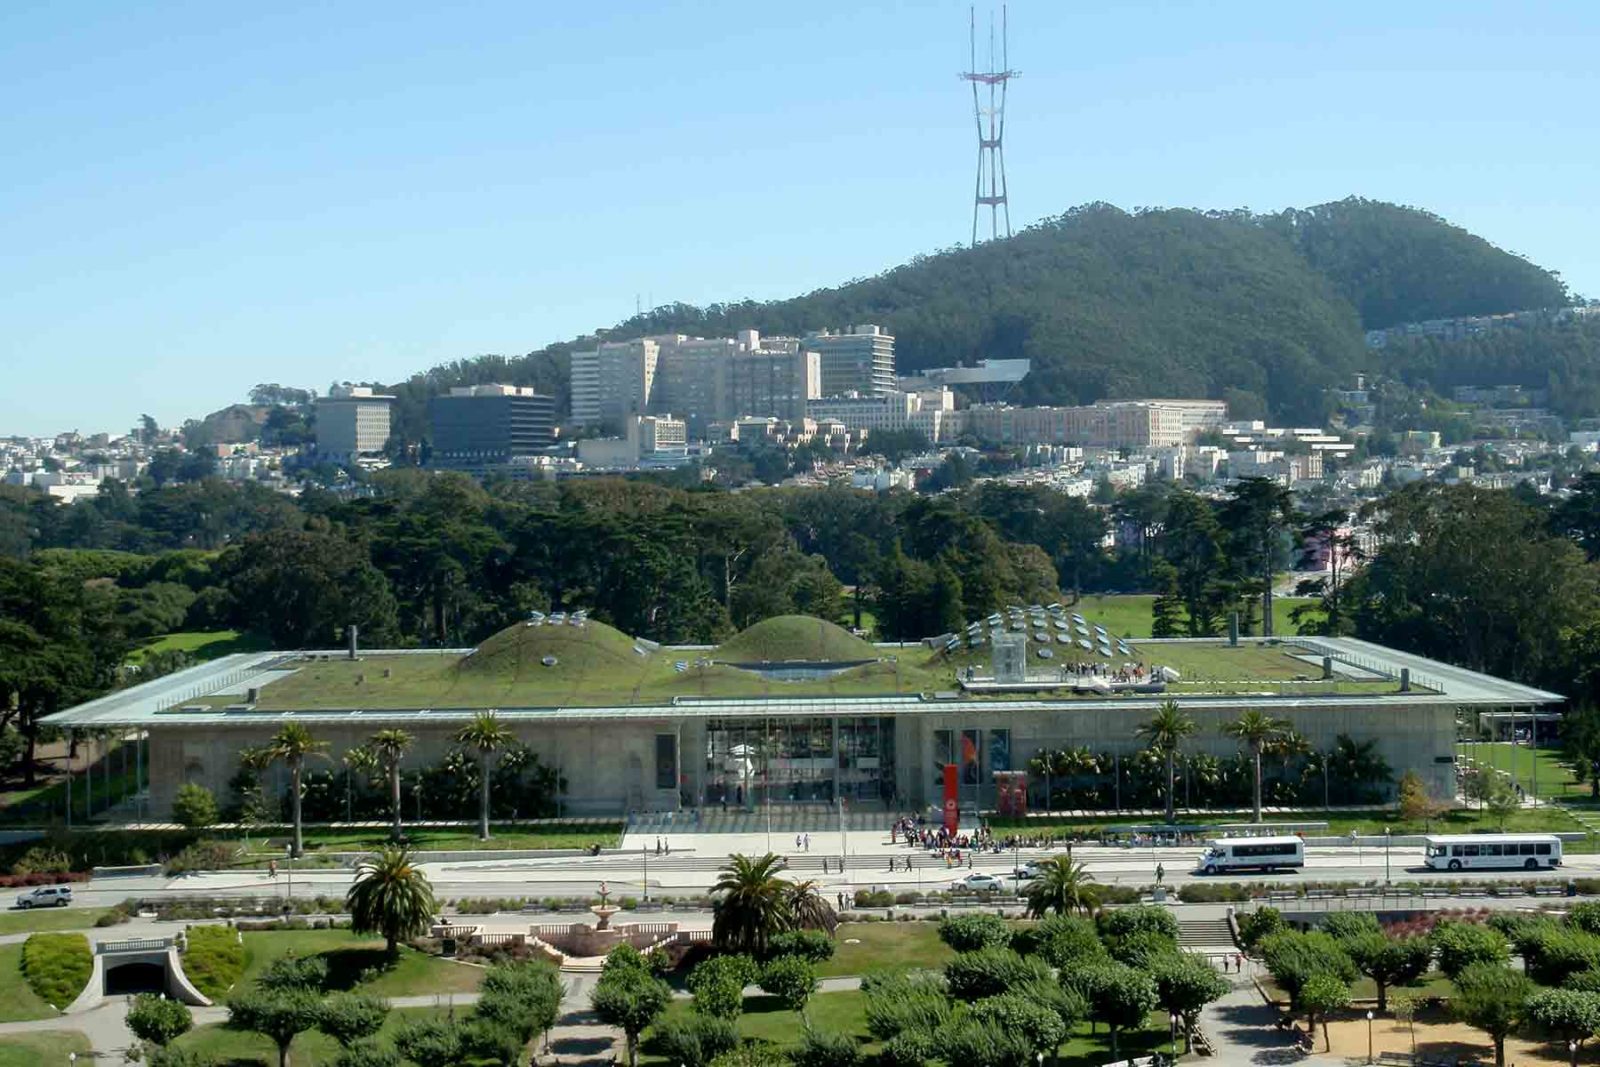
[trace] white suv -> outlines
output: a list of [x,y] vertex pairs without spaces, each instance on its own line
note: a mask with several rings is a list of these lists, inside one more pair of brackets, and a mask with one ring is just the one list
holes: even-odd
[[68,906],[72,901],[72,889],[69,885],[41,886],[17,896],[16,908],[23,909],[53,906]]

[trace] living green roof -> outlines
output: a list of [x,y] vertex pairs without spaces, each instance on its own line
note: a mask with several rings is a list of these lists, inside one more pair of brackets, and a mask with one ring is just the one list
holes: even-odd
[[[1553,694],[1347,638],[1245,639],[1235,648],[1220,640],[1131,640],[1127,660],[1176,670],[1163,692],[1114,693],[1019,687],[972,692],[961,688],[964,671],[990,663],[987,646],[950,652],[921,645],[871,645],[818,620],[788,617],[766,621],[717,648],[660,647],[631,638],[604,623],[516,625],[488,638],[478,649],[365,651],[354,661],[337,652],[237,655],[109,695],[51,718],[58,725],[115,725],[226,715],[233,718],[290,713],[450,712],[493,707],[505,711],[615,714],[624,709],[729,707],[742,700],[796,706],[813,700],[948,706],[953,699],[1026,703],[1143,703],[1170,697],[1203,701],[1219,698],[1318,703],[1355,700],[1527,707],[1561,700]],[[757,662],[857,664],[789,680],[732,665]],[[1052,645],[1052,659],[1042,659],[1030,638],[1027,663],[1036,676],[1086,653],[1071,646]],[[1412,691],[1402,694],[1397,679],[1402,668],[1411,670]],[[1321,678],[1324,655],[1335,658],[1335,678]]]

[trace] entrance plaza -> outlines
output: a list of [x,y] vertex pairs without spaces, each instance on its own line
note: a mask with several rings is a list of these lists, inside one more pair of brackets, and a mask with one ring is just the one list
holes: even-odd
[[[1085,746],[1125,759],[1145,747],[1135,730],[1170,698],[1199,724],[1185,749],[1230,758],[1240,748],[1221,728],[1251,707],[1285,720],[1318,752],[1345,736],[1371,742],[1396,775],[1415,769],[1437,797],[1455,794],[1457,715],[1480,711],[1510,718],[1557,704],[1560,696],[1349,638],[1147,640],[1074,638],[1077,615],[1034,606],[1016,633],[945,635],[920,644],[872,645],[821,619],[771,618],[715,648],[661,648],[584,617],[549,616],[511,626],[472,649],[290,651],[234,655],[113,693],[49,717],[48,724],[70,731],[110,730],[145,741],[137,749],[147,817],[164,818],[179,784],[197,782],[225,801],[243,749],[263,743],[286,722],[299,722],[329,746],[330,766],[381,728],[402,727],[417,739],[406,765],[437,763],[453,746],[453,734],[476,714],[491,710],[566,783],[555,802],[559,816],[672,816],[692,820],[686,829],[764,833],[767,812],[789,812],[780,824],[837,830],[840,800],[857,826],[887,827],[887,813],[924,811],[940,802],[945,765],[956,764],[960,809],[968,813],[1044,803],[1045,783],[1027,781],[1028,762],[1040,749]],[[964,684],[996,676],[996,655],[1012,673],[1003,693]],[[288,788],[280,767],[265,780],[269,788]]]

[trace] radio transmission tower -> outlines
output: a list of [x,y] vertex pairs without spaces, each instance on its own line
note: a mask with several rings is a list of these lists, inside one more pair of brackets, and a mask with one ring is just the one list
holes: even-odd
[[[1011,237],[1003,148],[1006,93],[1009,81],[1020,76],[1020,72],[1008,69],[1006,9],[1003,5],[997,65],[995,32],[992,13],[990,17],[988,71],[977,72],[975,8],[969,10],[970,69],[959,76],[972,84],[974,117],[978,135],[978,155],[972,230],[972,244],[977,245],[980,211],[987,205],[990,213],[991,240],[1000,236],[1003,215],[1005,237]],[[987,103],[982,98],[980,86],[987,87]]]

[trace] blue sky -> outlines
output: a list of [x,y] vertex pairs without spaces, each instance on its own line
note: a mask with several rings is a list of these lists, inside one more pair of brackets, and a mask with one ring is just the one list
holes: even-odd
[[[620,320],[645,303],[781,297],[868,274],[967,238],[975,147],[965,85],[967,5],[959,3],[526,3],[56,3],[0,3],[0,369],[0,434],[127,428],[145,410],[169,424],[240,399],[260,380],[322,388],[337,379],[394,380],[438,362],[487,352],[518,353]],[[1558,271],[1581,293],[1600,296],[1600,219],[1594,210],[1600,5],[1589,3],[1079,3],[1011,2],[1013,84],[1006,153],[1016,226],[1085,202],[1268,210],[1360,195],[1423,206]]]

